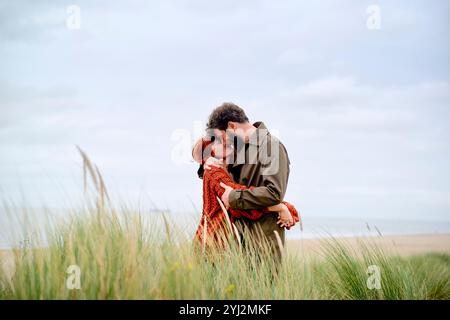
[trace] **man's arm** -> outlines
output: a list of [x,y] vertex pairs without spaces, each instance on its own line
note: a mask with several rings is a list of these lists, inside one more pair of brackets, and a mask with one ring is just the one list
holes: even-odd
[[256,187],[246,190],[233,190],[229,192],[228,198],[229,206],[232,208],[245,210],[266,208],[270,206],[276,205],[282,202],[286,191],[289,174],[289,159],[286,150],[280,142],[279,147],[279,164],[277,172],[271,175],[266,175],[263,182],[264,186]]

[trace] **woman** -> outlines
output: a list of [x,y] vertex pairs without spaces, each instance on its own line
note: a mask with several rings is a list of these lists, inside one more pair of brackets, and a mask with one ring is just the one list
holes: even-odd
[[[221,139],[208,140],[204,138],[199,139],[192,150],[193,158],[202,166],[198,174],[203,177],[203,205],[202,216],[196,234],[195,239],[205,246],[207,244],[220,244],[225,236],[226,238],[235,219],[242,218],[257,220],[264,214],[279,214],[279,225],[288,229],[300,221],[298,213],[294,206],[288,202],[284,202],[261,210],[242,210],[229,208],[227,216],[218,202],[224,191],[220,184],[223,183],[235,189],[249,189],[245,185],[241,185],[234,182],[227,170],[227,165],[226,160],[233,152],[233,148],[227,141],[225,133]],[[204,155],[210,155],[216,159],[220,160],[221,167],[212,166],[207,171],[202,168],[205,159]]]

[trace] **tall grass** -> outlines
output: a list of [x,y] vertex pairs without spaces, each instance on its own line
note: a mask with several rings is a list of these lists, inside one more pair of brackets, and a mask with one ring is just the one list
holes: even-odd
[[[211,242],[200,246],[193,245],[193,235],[185,232],[174,220],[167,216],[146,220],[139,212],[127,207],[114,208],[109,204],[107,191],[100,174],[82,151],[86,176],[90,174],[96,196],[85,208],[73,211],[69,218],[35,234],[39,234],[29,245],[12,251],[14,271],[0,270],[0,299],[450,299],[450,254],[431,254],[407,258],[387,254],[369,242],[361,242],[357,248],[350,247],[335,239],[325,241],[317,259],[307,259],[302,256],[290,253],[284,249],[283,264],[277,268],[265,252],[271,252],[267,243],[250,241],[250,235],[244,234],[247,243],[243,248],[231,224],[224,248],[217,248]],[[369,265],[380,268],[380,289],[370,289],[367,284]],[[71,275],[67,271],[70,265],[76,265],[81,272],[79,289],[68,288],[67,282]]]

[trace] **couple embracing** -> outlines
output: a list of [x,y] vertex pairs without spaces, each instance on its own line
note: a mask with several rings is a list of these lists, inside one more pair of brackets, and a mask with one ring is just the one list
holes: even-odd
[[299,215],[295,207],[284,200],[288,182],[290,161],[284,145],[275,137],[271,135],[263,122],[250,123],[243,109],[232,103],[225,103],[213,110],[208,119],[206,134],[194,144],[192,153],[194,160],[200,164],[198,174],[203,180],[203,207],[201,220],[194,239],[203,246],[216,245],[223,240],[223,235],[232,232],[236,233],[245,246],[246,242],[252,241],[254,246],[263,248],[264,244],[270,248],[269,257],[278,267],[281,263],[282,251],[285,241],[285,229],[289,229],[299,221]]

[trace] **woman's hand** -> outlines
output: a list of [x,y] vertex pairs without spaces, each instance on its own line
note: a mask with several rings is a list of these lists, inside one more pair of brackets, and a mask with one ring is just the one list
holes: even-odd
[[292,216],[289,210],[286,205],[282,204],[280,204],[281,206],[281,210],[279,211],[277,224],[281,227],[283,227],[290,228],[294,223],[293,217]]

